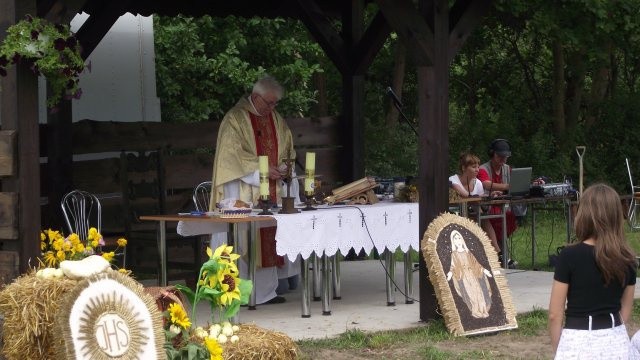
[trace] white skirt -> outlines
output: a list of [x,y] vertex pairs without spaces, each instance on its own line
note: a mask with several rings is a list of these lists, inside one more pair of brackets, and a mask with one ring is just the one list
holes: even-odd
[[563,329],[556,354],[554,359],[578,359],[582,360],[587,359],[629,359],[630,340],[625,325],[623,324],[616,327],[597,330],[589,330]]

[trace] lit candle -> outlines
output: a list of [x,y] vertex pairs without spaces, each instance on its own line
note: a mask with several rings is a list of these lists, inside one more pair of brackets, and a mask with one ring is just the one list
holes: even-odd
[[261,197],[267,197],[270,195],[269,188],[269,180],[268,176],[269,172],[268,160],[268,156],[259,156],[259,164],[260,186],[259,193]]
[[315,152],[306,152],[305,174],[306,174],[305,180],[305,184],[304,186],[305,192],[310,193],[314,192],[315,165]]

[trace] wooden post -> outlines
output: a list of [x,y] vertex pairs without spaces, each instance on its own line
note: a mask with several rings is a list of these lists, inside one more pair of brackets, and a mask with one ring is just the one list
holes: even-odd
[[[4,242],[4,250],[16,250],[20,252],[20,259],[19,268],[22,273],[28,269],[29,261],[34,265],[35,258],[40,255],[39,235],[41,218],[40,199],[39,137],[38,120],[38,89],[37,78],[26,65],[18,65],[8,68],[8,76],[0,79],[0,85],[3,89],[0,93],[0,116],[3,130],[15,130],[17,135],[17,175],[2,180],[2,191],[7,192],[16,192],[18,197],[18,242]],[[36,0],[0,0],[0,39],[4,38],[4,34],[9,26],[24,18],[26,14],[36,15]]]
[[[417,66],[418,78],[419,132],[419,189],[420,237],[421,241],[428,225],[442,212],[446,211],[448,202],[448,157],[449,150],[448,127],[448,101],[449,63],[448,59],[449,19],[449,9],[447,0],[433,0],[434,48],[432,66]],[[420,293],[420,319],[425,321],[441,317],[436,313],[437,304],[432,286],[428,279],[428,275],[423,258],[421,256],[419,285]]]
[[[347,71],[342,73],[343,82],[342,103],[342,137],[341,141],[344,151],[341,164],[341,174],[345,175],[344,182],[348,183],[364,177],[364,140],[362,131],[364,127],[363,115],[364,93],[364,76],[355,72],[354,64],[349,64]],[[348,52],[358,43],[362,36],[364,27],[364,5],[363,0],[351,1],[343,16],[343,38]]]

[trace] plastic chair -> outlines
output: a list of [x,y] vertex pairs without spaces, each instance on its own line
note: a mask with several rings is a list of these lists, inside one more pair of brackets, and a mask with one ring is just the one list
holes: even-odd
[[209,211],[210,198],[212,183],[211,181],[206,181],[199,184],[194,188],[193,197],[193,201],[196,211],[204,212]]
[[73,190],[62,197],[61,205],[68,231],[71,233],[76,233],[83,242],[87,240],[90,227],[93,226],[100,232],[101,226],[101,207],[99,199],[93,194],[80,190]]
[[640,208],[640,186],[634,184],[633,178],[630,166],[630,163],[628,158],[625,159],[628,172],[631,189],[631,197],[627,216],[630,226],[632,230],[636,230],[640,229],[640,221],[638,221],[638,212]]

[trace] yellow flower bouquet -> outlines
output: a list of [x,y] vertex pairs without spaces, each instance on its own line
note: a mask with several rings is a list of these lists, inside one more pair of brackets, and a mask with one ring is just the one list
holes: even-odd
[[209,259],[201,266],[195,291],[188,287],[180,284],[175,286],[187,297],[192,306],[192,318],[196,320],[196,306],[201,301],[208,301],[211,308],[211,325],[207,328],[199,327],[193,328],[185,310],[177,303],[172,303],[164,314],[166,319],[165,326],[166,341],[165,350],[168,359],[209,359],[213,360],[222,359],[223,350],[222,345],[228,342],[234,343],[240,341],[237,333],[240,327],[233,325],[228,321],[239,311],[240,305],[247,304],[253,287],[251,281],[240,278],[236,262],[240,256],[233,253],[233,246],[222,245],[213,251],[208,247],[207,252]]
[[73,233],[66,237],[61,232],[50,229],[41,231],[40,240],[42,256],[42,260],[45,266],[53,268],[58,267],[60,263],[65,260],[80,260],[91,255],[100,255],[108,261],[111,262],[117,253],[125,248],[128,241],[124,238],[117,239],[117,247],[114,251],[106,252],[102,252],[102,247],[104,243],[102,236],[95,227],[91,227],[86,235],[86,241],[82,241],[79,234]]

